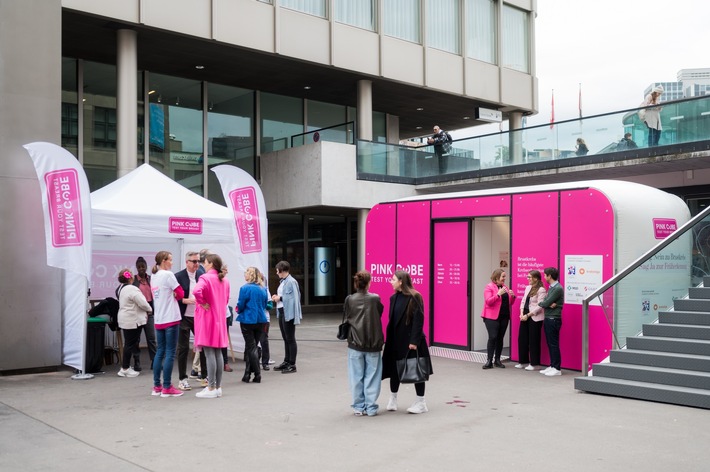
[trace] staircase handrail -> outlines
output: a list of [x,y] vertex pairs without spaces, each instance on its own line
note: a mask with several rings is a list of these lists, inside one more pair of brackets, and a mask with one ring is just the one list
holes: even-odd
[[[710,214],[710,206],[697,215],[693,217],[679,228],[635,260],[604,283],[597,289],[583,299],[582,304],[582,372],[584,376],[588,376],[589,370],[588,366],[589,356],[589,304],[595,298],[599,297],[610,288],[615,285],[640,266],[647,260],[677,240],[688,231]],[[614,329],[611,327],[613,334]]]

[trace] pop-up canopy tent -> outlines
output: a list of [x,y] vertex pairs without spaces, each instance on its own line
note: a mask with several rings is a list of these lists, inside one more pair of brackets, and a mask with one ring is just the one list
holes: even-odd
[[[184,268],[185,251],[207,248],[221,256],[225,264],[229,265],[234,275],[241,273],[232,213],[228,208],[207,200],[182,186],[149,165],[144,164],[123,177],[104,187],[91,193],[93,251],[92,256],[91,299],[99,299],[112,296],[118,284],[117,277],[120,269],[125,267],[134,270],[137,256],[146,258],[149,270],[155,262],[154,257],[159,250],[169,250],[173,255],[174,273]],[[82,277],[67,272],[65,294],[65,299],[77,297],[80,305],[84,295],[84,282]],[[232,277],[230,306],[234,305],[238,296],[239,287],[244,283],[242,277]],[[65,345],[65,359],[69,349],[79,351],[81,347],[78,342]],[[235,348],[239,350],[241,343],[241,335],[234,332],[238,340]]]

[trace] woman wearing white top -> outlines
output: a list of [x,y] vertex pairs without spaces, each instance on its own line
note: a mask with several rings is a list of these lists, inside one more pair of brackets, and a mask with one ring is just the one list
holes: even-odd
[[134,277],[128,268],[124,268],[119,273],[118,280],[121,285],[116,291],[119,302],[119,309],[117,319],[119,328],[123,330],[124,344],[122,367],[117,375],[123,377],[133,377],[138,376],[139,372],[130,367],[131,358],[140,354],[139,344],[142,327],[146,325],[148,316],[152,308],[139,288],[133,285]]
[[659,85],[654,88],[650,94],[646,95],[644,102],[640,105],[643,107],[652,107],[645,109],[645,114],[643,120],[648,128],[648,146],[651,147],[658,145],[662,130],[660,114],[662,107],[658,106],[653,106],[660,104],[660,97],[664,90],[663,85]]

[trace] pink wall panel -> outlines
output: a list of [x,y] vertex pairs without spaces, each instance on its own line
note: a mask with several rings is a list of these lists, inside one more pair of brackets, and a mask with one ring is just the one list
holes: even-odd
[[[429,325],[430,291],[430,202],[421,202],[397,203],[397,236],[395,269],[409,271],[415,289],[423,295],[425,319],[424,328],[428,341]],[[392,293],[391,286],[388,293]]]
[[436,200],[432,202],[432,219],[479,216],[508,215],[510,212],[510,195],[498,195],[496,196],[474,197],[446,200]]
[[[512,200],[513,215],[511,219],[511,264],[509,278],[509,282],[517,297],[513,307],[511,319],[511,358],[517,361],[519,357],[518,352],[518,341],[520,304],[524,302],[523,296],[527,283],[527,275],[529,271],[535,269],[540,271],[544,279],[543,268],[551,266],[557,267],[559,263],[558,258],[559,192],[549,192],[513,195]],[[549,365],[549,357],[543,332],[542,338],[541,361],[543,365]]]
[[396,204],[378,204],[368,213],[366,232],[366,268],[372,275],[370,291],[379,294],[384,305],[383,320],[383,327],[386,327],[389,311],[389,298],[392,292],[392,287],[389,281],[392,275],[395,262],[396,224]]
[[[560,264],[564,265],[565,255],[602,255],[602,280],[607,280],[614,275],[614,256],[615,224],[613,207],[605,195],[596,189],[560,191]],[[562,356],[562,367],[581,371],[581,324],[582,304],[570,304],[566,302],[563,309],[563,323],[560,335],[560,345]],[[612,337],[610,327],[600,306],[590,306],[589,341],[589,363],[599,362],[606,358],[612,345]],[[560,282],[564,285],[567,268],[560,266]],[[609,311],[609,317],[614,315]]]

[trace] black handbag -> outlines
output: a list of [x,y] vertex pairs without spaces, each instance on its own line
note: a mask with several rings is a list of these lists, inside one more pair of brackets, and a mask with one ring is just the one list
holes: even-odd
[[430,359],[428,358],[419,356],[418,350],[414,350],[416,354],[416,357],[406,357],[403,359],[396,360],[396,365],[397,373],[401,383],[418,383],[426,381],[429,379],[430,371]]
[[350,328],[350,324],[347,322],[342,322],[338,327],[337,339],[342,340],[347,340],[349,334]]

